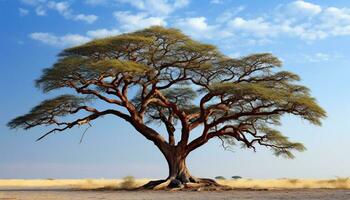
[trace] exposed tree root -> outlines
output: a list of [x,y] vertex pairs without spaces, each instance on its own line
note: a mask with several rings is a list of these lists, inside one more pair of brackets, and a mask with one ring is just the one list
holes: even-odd
[[228,190],[232,188],[218,184],[215,180],[203,178],[198,178],[190,177],[188,182],[185,182],[175,178],[169,178],[165,180],[161,180],[151,181],[144,185],[139,188],[140,189],[162,190],[188,190],[205,191],[210,190],[208,191],[216,190],[214,191],[223,190]]

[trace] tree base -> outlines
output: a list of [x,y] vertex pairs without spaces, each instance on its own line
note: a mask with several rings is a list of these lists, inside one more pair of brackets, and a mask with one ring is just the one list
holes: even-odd
[[206,191],[211,191],[228,190],[232,188],[218,184],[215,180],[211,179],[201,178],[190,178],[193,179],[189,182],[184,183],[179,180],[174,178],[169,178],[171,179],[161,180],[151,181],[144,185],[139,188],[139,189],[160,190],[185,190]]

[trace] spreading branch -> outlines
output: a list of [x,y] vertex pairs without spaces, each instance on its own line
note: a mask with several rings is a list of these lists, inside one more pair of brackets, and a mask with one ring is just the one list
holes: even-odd
[[[296,84],[300,79],[296,74],[280,70],[282,62],[270,53],[254,54],[239,58],[231,58],[224,55],[214,46],[193,40],[178,30],[159,27],[152,27],[143,30],[95,40],[82,45],[66,49],[60,53],[58,61],[51,67],[43,70],[43,74],[36,82],[36,86],[46,92],[66,88],[72,89],[79,96],[63,95],[42,102],[27,114],[16,118],[8,123],[8,127],[29,129],[41,125],[56,125],[57,127],[44,134],[38,141],[55,132],[61,132],[90,122],[105,115],[110,114],[125,120],[147,139],[153,142],[165,155],[169,148],[185,149],[187,154],[206,143],[213,138],[219,138],[225,147],[238,143],[254,150],[257,145],[265,146],[273,150],[275,154],[293,157],[292,150],[303,151],[304,147],[299,143],[290,142],[283,134],[271,128],[280,125],[280,117],[286,114],[291,114],[302,118],[316,125],[321,125],[321,121],[326,115],[325,111],[319,106],[307,87]],[[167,132],[167,140],[154,128],[152,124],[163,124]],[[190,134],[197,127],[203,128],[202,134],[191,140]],[[64,116],[75,116],[76,120],[69,122],[61,121]],[[109,109],[101,111],[99,102],[110,105]],[[83,114],[87,116],[78,118]]]

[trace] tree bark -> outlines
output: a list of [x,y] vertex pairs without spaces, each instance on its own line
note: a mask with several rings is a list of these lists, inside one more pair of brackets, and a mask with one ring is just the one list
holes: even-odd
[[203,187],[208,187],[215,186],[213,187],[221,186],[211,179],[207,179],[197,178],[191,175],[186,165],[186,158],[188,154],[186,146],[179,145],[175,146],[170,146],[170,145],[161,151],[166,159],[168,165],[169,171],[168,177],[164,180],[151,181],[143,186],[141,187],[144,189],[153,189],[180,188]]
[[187,154],[184,148],[178,146],[176,147],[172,147],[166,152],[165,156],[168,164],[169,170],[169,174],[167,179],[172,181],[173,180],[177,181],[182,184],[184,184],[190,182],[196,182],[195,178],[191,176],[188,169],[186,165],[186,158]]

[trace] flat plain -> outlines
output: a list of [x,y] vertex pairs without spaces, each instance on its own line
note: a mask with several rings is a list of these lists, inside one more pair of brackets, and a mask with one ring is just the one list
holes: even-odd
[[[193,200],[206,199],[210,200],[223,199],[238,199],[243,200],[248,199],[252,200],[279,199],[283,200],[300,199],[307,199],[311,200],[316,199],[326,200],[331,199],[350,199],[350,180],[347,178],[339,179],[325,180],[277,179],[255,180],[257,179],[223,180],[218,182],[231,187],[234,189],[227,191],[163,191],[127,190],[123,188],[123,180],[111,179],[65,179],[25,180],[0,180],[0,200],[84,200],[88,199],[119,200],[141,200],[160,199],[179,200],[186,199]],[[133,188],[148,182],[148,179],[138,179],[133,182]]]
[[300,199],[315,200],[339,200],[343,199],[347,200],[350,199],[350,190],[334,189],[286,189],[282,190],[259,190],[255,191],[249,190],[236,190],[215,192],[213,191],[192,192],[186,191],[85,191],[63,190],[36,190],[0,191],[0,200],[76,200],[87,200],[91,199],[110,200],[146,200],[157,199],[161,200],[165,199],[172,200],[217,200],[221,199],[246,200],[271,200],[275,199],[284,200]]

